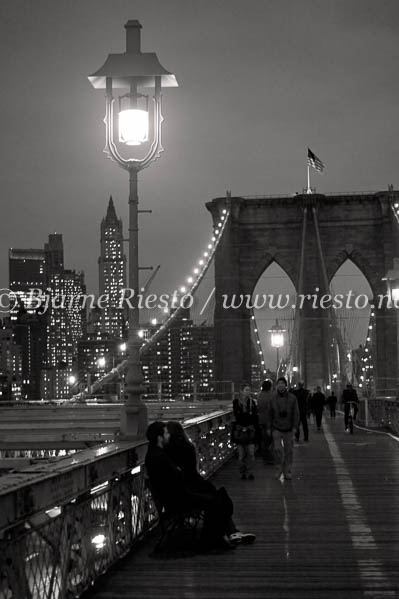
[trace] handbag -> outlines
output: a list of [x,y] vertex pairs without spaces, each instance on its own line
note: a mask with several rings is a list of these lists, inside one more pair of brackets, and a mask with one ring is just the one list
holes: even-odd
[[249,425],[245,427],[237,424],[235,424],[232,433],[232,438],[235,443],[243,445],[250,444],[254,443],[256,434],[255,427],[254,425]]

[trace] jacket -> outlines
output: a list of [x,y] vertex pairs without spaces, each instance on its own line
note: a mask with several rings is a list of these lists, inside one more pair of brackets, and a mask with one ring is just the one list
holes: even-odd
[[268,428],[277,430],[281,432],[288,432],[298,428],[300,418],[298,404],[296,397],[287,391],[282,395],[277,392],[273,393],[270,403],[270,406],[268,420]]
[[342,397],[342,403],[344,404],[348,402],[353,402],[358,403],[359,401],[356,390],[353,388],[347,388],[343,390]]
[[247,399],[243,406],[238,397],[233,400],[233,410],[236,424],[241,426],[246,427],[251,425],[256,426],[258,425],[258,410],[256,401],[254,399],[250,398]]
[[270,406],[270,403],[273,392],[271,391],[261,391],[257,399],[258,415],[260,425],[267,425],[268,414]]

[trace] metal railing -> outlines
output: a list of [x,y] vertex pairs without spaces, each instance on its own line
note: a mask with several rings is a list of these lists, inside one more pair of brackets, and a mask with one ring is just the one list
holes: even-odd
[[392,432],[392,433],[399,434],[399,399],[396,397],[377,397],[373,398],[361,399],[359,406],[359,422],[371,427]]
[[[143,441],[134,443],[118,443],[83,451],[53,464],[34,466],[25,471],[7,475],[0,479],[0,599],[66,599],[79,597],[89,586],[115,562],[130,551],[157,523],[156,511],[148,489],[143,465],[147,444]],[[192,419],[185,424],[187,433],[198,449],[201,473],[208,477],[235,453],[230,440],[231,411],[219,411],[207,416]]]

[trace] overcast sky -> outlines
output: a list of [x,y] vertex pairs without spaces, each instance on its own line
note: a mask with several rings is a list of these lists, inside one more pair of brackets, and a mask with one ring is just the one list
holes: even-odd
[[277,0],[142,0],[2,0],[0,6],[1,118],[1,196],[0,287],[8,286],[8,247],[42,247],[50,231],[64,234],[65,267],[85,270],[88,291],[98,291],[99,226],[112,193],[118,213],[127,224],[127,175],[101,153],[104,146],[104,94],[93,89],[86,78],[102,65],[108,53],[125,51],[125,21],[138,18],[142,24],[142,50],[156,52],[163,66],[176,74],[180,87],[164,92],[164,153],[160,160],[138,175],[141,208],[152,209],[154,214],[141,216],[141,265],[162,265],[154,289],[168,291],[180,284],[207,242],[212,224],[204,203],[231,188],[233,195],[295,193],[306,185],[306,152],[309,145],[327,166],[324,175],[314,174],[313,181],[319,192],[387,189],[388,183],[398,187],[399,141],[399,76],[399,4],[397,0]]

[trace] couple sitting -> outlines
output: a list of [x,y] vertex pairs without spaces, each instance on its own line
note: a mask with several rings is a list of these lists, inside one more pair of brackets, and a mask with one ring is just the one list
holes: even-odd
[[195,446],[190,442],[181,424],[177,422],[167,422],[156,421],[149,425],[146,435],[149,442],[145,463],[150,482],[152,492],[156,498],[161,501],[166,510],[175,513],[198,509],[204,511],[204,520],[201,535],[201,545],[204,550],[216,548],[233,549],[238,543],[249,544],[255,540],[255,536],[251,533],[242,533],[237,530],[232,519],[233,509],[233,504],[224,487],[217,489],[211,482],[204,479],[197,470],[197,458]]

